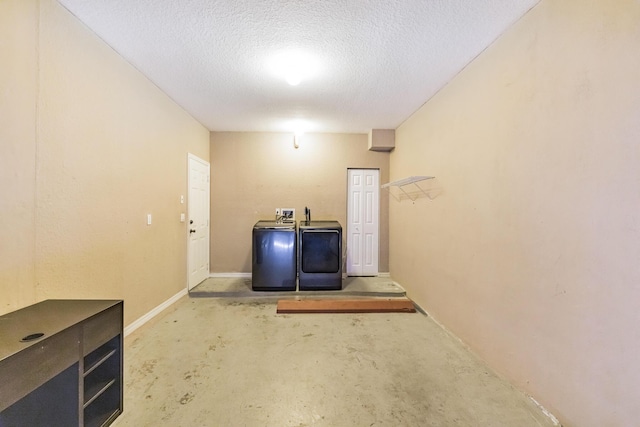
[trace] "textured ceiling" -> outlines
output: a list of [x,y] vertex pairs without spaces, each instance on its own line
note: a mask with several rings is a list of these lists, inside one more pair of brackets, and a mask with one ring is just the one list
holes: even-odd
[[[540,0],[157,0],[57,0],[207,128],[217,131],[289,131],[293,119],[305,120],[309,132],[367,132],[371,129],[396,128],[512,24]],[[302,51],[314,58],[314,76],[294,87],[270,72],[268,65],[273,56],[291,49]]]

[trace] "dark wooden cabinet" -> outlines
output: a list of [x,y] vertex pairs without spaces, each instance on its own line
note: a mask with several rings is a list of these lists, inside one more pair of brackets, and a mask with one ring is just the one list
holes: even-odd
[[19,426],[107,426],[123,411],[123,302],[118,300],[47,300],[0,317],[0,427]]

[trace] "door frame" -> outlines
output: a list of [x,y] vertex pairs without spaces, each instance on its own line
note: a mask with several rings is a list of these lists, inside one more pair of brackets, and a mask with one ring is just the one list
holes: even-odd
[[205,215],[207,219],[207,228],[208,232],[206,249],[207,257],[207,274],[205,279],[209,276],[210,262],[210,208],[211,168],[209,162],[193,154],[188,153],[187,160],[187,208],[186,223],[187,257],[186,261],[187,279],[187,290],[189,291],[201,282],[194,284],[190,283],[191,279],[190,267],[191,259],[191,236],[190,229],[191,213],[190,209],[191,205],[191,181],[193,177],[191,175],[191,162],[194,161],[203,164],[207,169],[207,185],[208,189],[207,194],[206,210]]

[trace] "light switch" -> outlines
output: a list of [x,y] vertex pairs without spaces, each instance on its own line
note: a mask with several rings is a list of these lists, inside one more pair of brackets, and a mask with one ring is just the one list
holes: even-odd
[[147,225],[151,225],[152,223],[152,216],[153,215],[149,214],[147,216]]
[[180,203],[183,204],[184,204],[184,195],[181,195],[180,198]]
[[180,222],[183,223],[185,222],[185,213],[181,213],[180,216]]

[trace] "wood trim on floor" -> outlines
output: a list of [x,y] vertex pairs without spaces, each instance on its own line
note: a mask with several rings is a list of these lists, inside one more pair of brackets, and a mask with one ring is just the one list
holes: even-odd
[[416,310],[412,301],[404,298],[395,298],[393,299],[355,299],[357,300],[345,299],[303,300],[279,300],[277,306],[277,313],[383,313],[397,312],[408,313],[415,313]]

